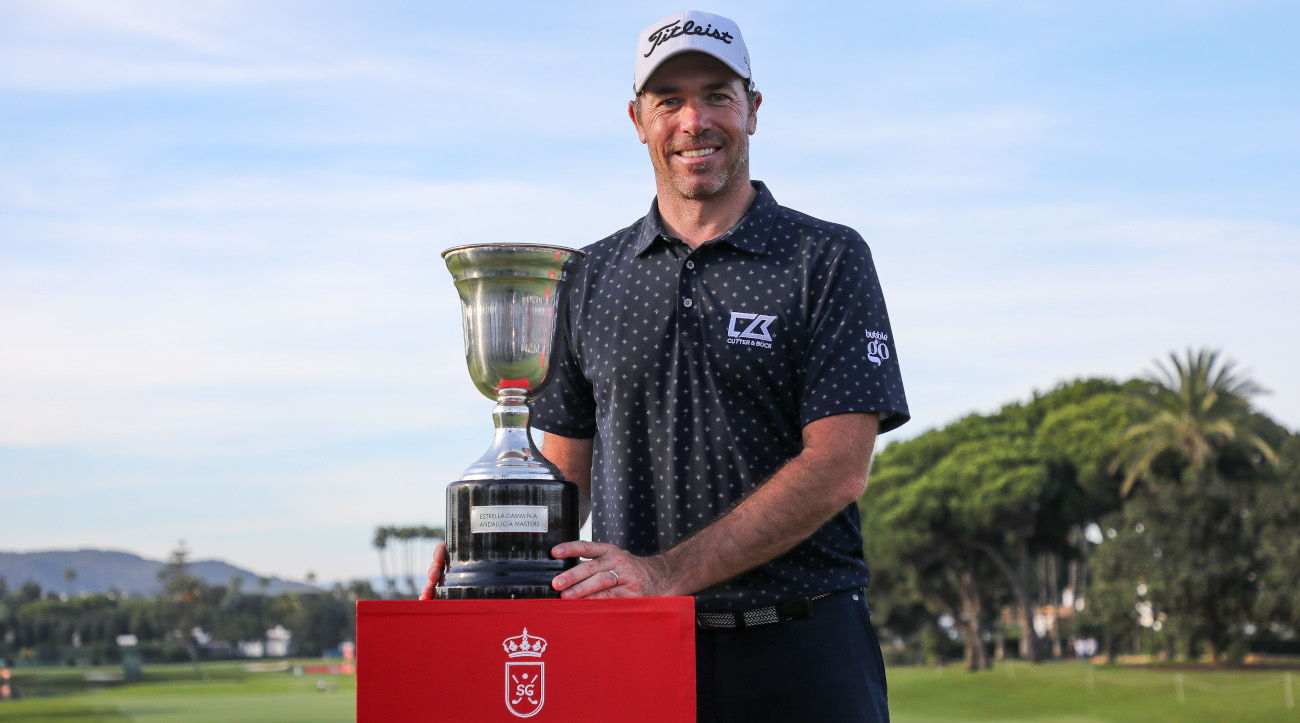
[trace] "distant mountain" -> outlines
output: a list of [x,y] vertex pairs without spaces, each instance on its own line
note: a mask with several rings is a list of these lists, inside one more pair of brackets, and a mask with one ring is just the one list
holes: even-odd
[[[152,596],[159,591],[158,571],[165,565],[162,561],[147,559],[131,553],[103,550],[84,549],[73,551],[0,552],[0,573],[11,590],[32,579],[44,590],[57,593],[102,593],[114,589],[136,596]],[[228,585],[234,577],[242,577],[242,589],[247,593],[263,593],[272,595],[288,592],[318,592],[318,587],[273,577],[263,589],[257,574],[219,560],[201,560],[190,562],[190,573],[202,579],[210,585]],[[75,579],[69,582],[64,579],[65,569],[75,570]]]

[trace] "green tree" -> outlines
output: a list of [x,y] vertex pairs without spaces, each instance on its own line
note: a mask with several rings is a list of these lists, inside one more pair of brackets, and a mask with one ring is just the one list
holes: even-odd
[[[1119,651],[1136,645],[1140,622],[1138,604],[1152,604],[1147,597],[1148,587],[1138,570],[1149,553],[1135,545],[1119,543],[1105,543],[1104,554],[1094,553],[1090,565],[1093,577],[1089,586],[1085,609],[1080,613],[1081,627],[1087,634],[1101,637],[1102,653],[1108,663],[1114,663]],[[1103,533],[1113,539],[1119,536],[1118,530],[1108,526]],[[1122,524],[1122,519],[1107,519],[1106,524]],[[1162,611],[1152,607],[1152,616]]]
[[[1124,470],[1125,506],[1102,521],[1109,537],[1095,552],[1101,606],[1087,617],[1106,628],[1107,638],[1131,638],[1136,607],[1166,615],[1163,634],[1180,645],[1185,656],[1195,656],[1204,644],[1216,659],[1240,660],[1253,632],[1274,623],[1294,627],[1299,590],[1293,563],[1300,551],[1294,532],[1300,513],[1296,460],[1300,460],[1300,445],[1288,431],[1250,409],[1249,398],[1263,391],[1256,382],[1235,372],[1233,363],[1220,363],[1217,352],[1188,352],[1185,361],[1171,355],[1174,366],[1145,376],[1134,412],[1141,415],[1123,436],[1114,470]],[[1149,614],[1144,624],[1155,627]]]
[[417,595],[419,590],[417,571],[432,555],[432,544],[445,539],[444,528],[424,525],[415,525],[406,527],[380,526],[375,529],[371,544],[379,554],[381,574],[386,586],[388,597],[397,596],[399,578],[405,583],[405,592]]
[[[1155,615],[1167,615],[1165,634],[1180,641],[1185,656],[1194,658],[1204,642],[1216,660],[1224,660],[1225,655],[1244,652],[1246,626],[1253,621],[1259,589],[1256,583],[1264,563],[1259,556],[1260,520],[1257,514],[1257,485],[1232,482],[1215,475],[1175,484],[1161,485],[1158,491],[1145,490],[1132,496],[1121,510],[1103,520],[1103,524],[1117,533],[1098,547],[1094,559],[1102,581],[1122,594],[1126,585],[1131,586],[1129,605],[1148,604]],[[1123,637],[1124,622],[1110,609],[1101,611],[1110,625],[1120,626],[1110,634]]]
[[302,655],[319,655],[338,646],[343,640],[351,638],[354,624],[353,616],[349,615],[349,607],[355,607],[355,601],[350,601],[337,590],[331,593],[287,594],[277,599],[277,605],[284,613],[284,625],[293,634],[293,644]]
[[215,636],[232,642],[261,640],[268,626],[265,612],[267,597],[264,595],[250,595],[243,592],[244,576],[234,575],[222,591],[217,607],[219,614],[212,631]]
[[[1230,442],[1239,441],[1252,447],[1270,462],[1276,459],[1272,448],[1244,424],[1250,413],[1249,399],[1266,391],[1252,379],[1237,371],[1235,362],[1221,359],[1218,350],[1188,349],[1184,360],[1173,353],[1169,354],[1170,367],[1156,360],[1156,368],[1145,375],[1143,389],[1132,397],[1139,418],[1123,435],[1111,471],[1125,470],[1121,496],[1128,496],[1139,480],[1162,474],[1189,479],[1212,468],[1219,450]],[[1169,474],[1169,469],[1178,470],[1177,474]]]
[[205,588],[204,582],[189,572],[189,551],[182,539],[157,575],[163,586],[158,599],[158,614],[159,622],[168,635],[182,644],[189,655],[196,675],[202,675],[199,661],[198,642],[194,632],[203,621],[203,607]]
[[1016,621],[1020,631],[1020,655],[1027,660],[1036,661],[1039,656],[1032,624],[1029,565],[1033,552],[1031,544],[1037,536],[1038,524],[1044,501],[1050,502],[1060,491],[1051,488],[1045,466],[1033,455],[1024,439],[999,437],[964,444],[954,449],[932,472],[949,478],[948,487],[956,492],[949,500],[951,518],[950,529],[964,547],[983,555],[1007,584],[1013,596]]
[[[1279,626],[1284,630],[1300,629],[1300,577],[1295,573],[1296,561],[1300,559],[1300,535],[1295,534],[1300,527],[1300,435],[1292,435],[1280,430],[1286,436],[1274,444],[1278,450],[1278,463],[1275,467],[1277,482],[1260,490],[1255,512],[1259,517],[1260,531],[1258,550],[1260,569],[1254,582],[1258,590],[1254,612],[1254,619],[1267,629]],[[1265,430],[1276,437],[1280,428]]]
[[953,448],[978,435],[981,419],[973,416],[942,430],[932,430],[909,442],[892,444],[881,452],[875,463],[870,486],[858,504],[862,513],[866,554],[878,577],[893,580],[896,586],[884,596],[896,601],[886,607],[905,608],[911,600],[922,602],[934,617],[949,616],[963,640],[967,669],[976,670],[990,667],[983,641],[988,615],[981,583],[987,571],[979,553],[970,545],[951,502],[964,493],[956,476],[944,464]]
[[[870,487],[861,502],[868,559],[877,573],[892,574],[937,613],[952,615],[967,644],[966,658],[979,668],[983,662],[976,641],[982,637],[982,624],[973,611],[984,611],[987,618],[1004,603],[1013,609],[1022,659],[1037,660],[1041,654],[1033,626],[1033,581],[1058,567],[1053,563],[1036,572],[1034,561],[1075,555],[1083,524],[1113,506],[1115,484],[1105,484],[1105,459],[1122,427],[1124,405],[1116,383],[1105,380],[1082,380],[1061,386],[1023,405],[1011,404],[992,416],[971,415],[945,428],[926,433],[915,439],[889,445],[875,460]],[[1112,498],[1089,496],[1087,488],[1107,491]],[[1041,589],[1056,590],[1055,577]],[[978,591],[984,596],[981,601],[971,597]]]
[[13,612],[10,599],[7,581],[4,576],[0,574],[0,658],[9,658],[5,653],[13,641],[12,620]]
[[387,562],[386,554],[390,532],[390,528],[385,526],[377,526],[372,541],[372,545],[378,553],[381,571],[381,577],[384,581],[387,587],[388,595],[392,596],[394,592],[395,580],[390,575]]
[[401,579],[405,580],[407,593],[413,593],[415,588],[414,563],[414,557],[412,553],[412,544],[416,539],[416,529],[412,527],[395,528],[395,536],[400,544],[403,575]]

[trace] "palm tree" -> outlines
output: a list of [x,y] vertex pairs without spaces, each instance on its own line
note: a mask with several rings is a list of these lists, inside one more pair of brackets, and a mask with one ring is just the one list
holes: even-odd
[[396,536],[401,544],[401,558],[403,574],[406,584],[407,593],[414,591],[414,569],[411,545],[415,537],[416,530],[411,527],[403,527],[395,530]]
[[386,581],[389,595],[395,597],[398,589],[399,571],[402,567],[401,558],[401,547],[395,543],[400,542],[399,528],[395,526],[389,526],[385,528],[388,541],[389,563],[390,576]]
[[1234,441],[1254,447],[1270,462],[1276,461],[1276,454],[1261,438],[1246,429],[1244,423],[1250,411],[1249,398],[1268,392],[1250,377],[1237,371],[1235,361],[1220,361],[1220,351],[1207,349],[1193,350],[1188,348],[1185,360],[1170,352],[1171,368],[1156,360],[1154,370],[1144,374],[1145,392],[1133,398],[1144,420],[1130,426],[1119,439],[1117,454],[1111,466],[1111,472],[1126,471],[1120,497],[1128,496],[1140,478],[1147,476],[1156,460],[1165,453],[1176,454],[1183,466],[1183,478],[1190,478],[1209,469],[1218,450]]
[[389,535],[389,527],[380,526],[376,528],[372,544],[378,552],[381,568],[381,576],[390,589],[388,591],[391,596],[392,590],[392,581],[388,573],[385,554]]

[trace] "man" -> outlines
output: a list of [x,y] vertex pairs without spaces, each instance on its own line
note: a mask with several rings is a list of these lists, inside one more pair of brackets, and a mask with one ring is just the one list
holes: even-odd
[[[856,502],[864,490],[875,436],[908,420],[888,316],[867,246],[855,231],[780,207],[763,184],[750,181],[748,145],[762,100],[751,78],[748,53],[736,23],[720,16],[685,10],[652,24],[640,35],[629,116],[653,164],[658,194],[647,217],[587,248],[588,258],[573,284],[563,341],[557,345],[553,385],[534,406],[533,425],[546,432],[544,452],[582,491],[584,516],[591,510],[594,542],[565,542],[551,550],[555,558],[587,558],[553,582],[564,598],[695,595],[697,614],[697,684],[699,721],[888,721],[883,664],[863,591],[868,582]],[[438,550],[426,598],[442,574],[446,552]]]

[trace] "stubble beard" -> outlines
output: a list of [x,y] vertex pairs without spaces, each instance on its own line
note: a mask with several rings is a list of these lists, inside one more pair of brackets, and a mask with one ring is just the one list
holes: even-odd
[[[739,142],[733,149],[732,160],[715,176],[702,182],[695,178],[697,174],[687,171],[676,171],[671,168],[671,158],[664,159],[665,167],[656,169],[662,177],[666,178],[679,197],[685,200],[700,201],[707,200],[723,195],[730,187],[734,180],[745,176],[748,165],[748,134],[742,133]],[[702,175],[708,174],[709,170],[705,169]]]

